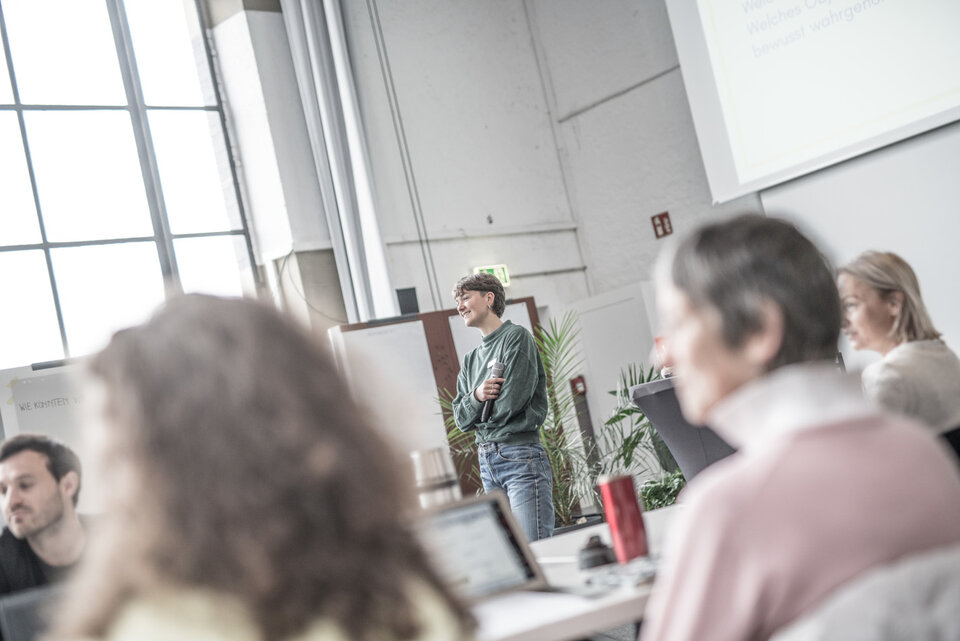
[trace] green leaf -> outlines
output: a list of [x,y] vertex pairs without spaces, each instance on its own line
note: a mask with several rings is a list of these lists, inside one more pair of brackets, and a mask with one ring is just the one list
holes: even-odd
[[644,501],[645,509],[650,510],[666,507],[675,503],[679,493],[687,483],[679,469],[674,472],[666,476],[659,480],[654,480],[648,481],[641,486],[641,495]]

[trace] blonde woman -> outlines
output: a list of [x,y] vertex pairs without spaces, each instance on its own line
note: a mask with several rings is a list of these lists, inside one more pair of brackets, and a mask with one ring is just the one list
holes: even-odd
[[868,251],[838,270],[838,284],[844,313],[843,330],[854,349],[877,351],[883,359],[866,367],[861,375],[866,395],[888,409],[919,419],[947,438],[955,448],[960,442],[956,429],[960,427],[960,359],[941,339],[941,334],[936,330],[924,305],[915,273],[908,263],[898,255],[888,252]]
[[253,302],[192,295],[172,301],[145,325],[119,332],[88,366],[95,383],[88,396],[102,409],[99,427],[106,493],[104,522],[67,601],[55,638],[145,641],[235,641],[458,640],[471,638],[472,616],[445,590],[405,523],[409,499],[392,452],[372,427],[363,409],[354,404],[327,354],[301,330],[270,307]]

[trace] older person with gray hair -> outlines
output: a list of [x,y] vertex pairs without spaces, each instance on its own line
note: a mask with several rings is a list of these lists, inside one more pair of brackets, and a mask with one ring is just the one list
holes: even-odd
[[842,314],[832,271],[816,247],[789,223],[759,216],[743,216],[699,228],[662,257],[658,266],[657,291],[667,362],[677,373],[676,388],[681,407],[689,422],[710,425],[739,451],[700,473],[680,497],[685,507],[669,543],[640,635],[643,641],[764,639],[814,606],[836,588],[869,569],[911,554],[960,542],[960,474],[944,447],[927,431],[907,419],[884,415],[863,400],[857,381],[842,375],[834,364]]

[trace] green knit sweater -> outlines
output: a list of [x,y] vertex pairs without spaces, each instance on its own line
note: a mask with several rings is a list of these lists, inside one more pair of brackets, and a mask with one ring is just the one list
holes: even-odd
[[[483,338],[481,344],[465,356],[457,381],[457,394],[453,402],[456,425],[463,431],[476,430],[476,442],[481,443],[492,442],[511,445],[539,442],[539,428],[547,414],[547,400],[544,368],[532,335],[524,328],[506,320],[500,327]],[[505,364],[500,395],[495,399],[492,413],[486,423],[480,422],[483,403],[476,399],[473,392],[484,380],[490,377],[489,363],[493,358]]]

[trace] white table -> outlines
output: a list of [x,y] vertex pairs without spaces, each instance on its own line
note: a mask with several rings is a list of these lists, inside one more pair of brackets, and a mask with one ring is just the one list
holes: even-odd
[[[479,622],[478,641],[567,641],[583,638],[622,625],[640,620],[651,590],[652,582],[636,586],[619,588],[597,597],[586,597],[560,592],[513,592],[482,602],[472,608]],[[551,585],[559,588],[582,586],[584,579],[577,567],[577,553],[592,535],[600,535],[605,542],[610,543],[609,527],[604,523],[535,542],[531,546]],[[644,521],[652,556],[660,555],[664,537],[678,508],[672,507],[644,513]]]

